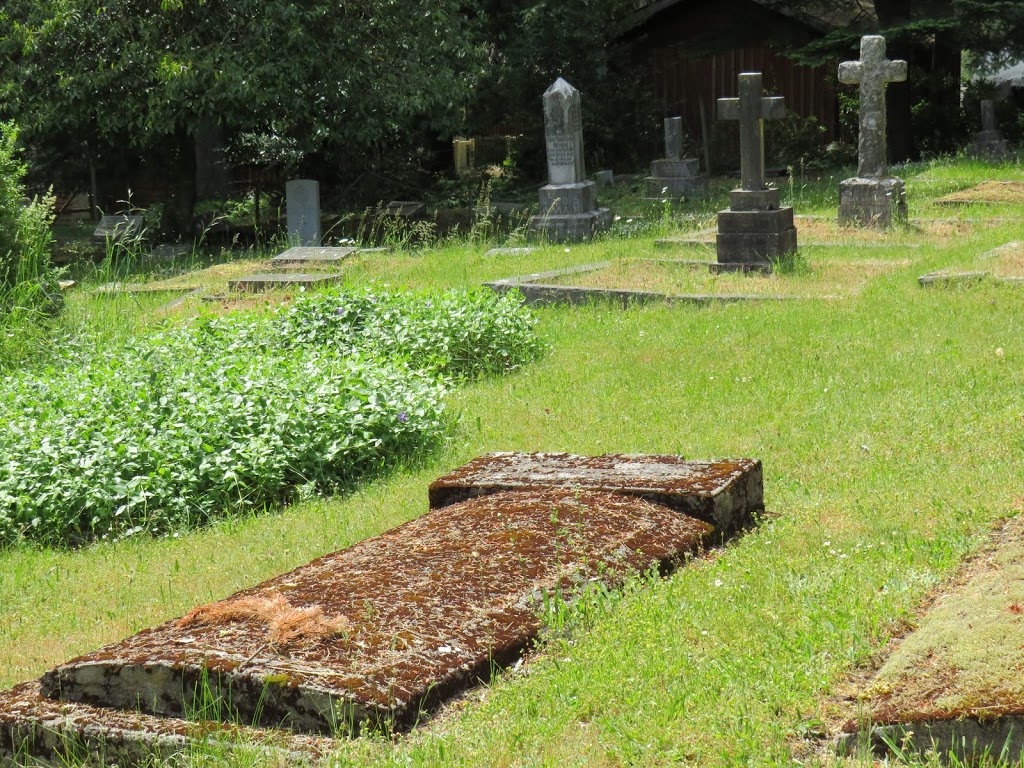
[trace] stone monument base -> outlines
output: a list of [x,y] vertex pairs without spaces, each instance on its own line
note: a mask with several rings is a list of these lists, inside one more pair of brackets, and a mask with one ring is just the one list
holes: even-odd
[[851,178],[840,182],[840,202],[838,214],[839,224],[886,229],[895,221],[905,222],[907,218],[904,181],[898,178],[877,179],[861,178]]
[[699,165],[696,159],[673,160],[669,159],[659,159],[652,162],[652,175],[644,179],[646,199],[655,200],[669,199],[676,200],[683,198],[704,197],[708,192],[708,176],[699,174]]
[[775,265],[786,263],[797,250],[797,236],[791,207],[779,207],[779,194],[777,189],[756,191],[735,190],[730,193],[730,209],[718,213],[717,263],[712,266],[713,271],[752,271],[771,272]]
[[592,180],[569,184],[547,184],[539,190],[540,214],[531,218],[528,229],[530,239],[557,242],[575,242],[590,239],[595,233],[609,229],[613,220],[609,208],[598,208],[596,200],[596,184]]
[[975,157],[993,160],[1004,160],[1009,158],[1011,153],[1007,142],[999,129],[989,131],[981,131],[974,134],[973,139],[968,149],[969,154]]

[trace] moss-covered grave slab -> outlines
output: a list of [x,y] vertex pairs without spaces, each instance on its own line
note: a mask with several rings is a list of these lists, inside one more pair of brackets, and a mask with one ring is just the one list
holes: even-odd
[[880,668],[865,683],[849,693],[847,710],[858,715],[850,717],[842,728],[848,748],[862,741],[883,752],[892,744],[902,747],[955,753],[960,760],[970,762],[985,754],[998,755],[1004,750],[1014,765],[1024,754],[1024,590],[1024,521],[1016,517],[997,531],[980,553],[968,561],[953,581],[924,614],[917,629],[897,643]]
[[[235,733],[263,741],[266,735],[253,726],[329,737],[359,731],[367,723],[399,728],[413,725],[426,711],[519,657],[540,631],[539,610],[553,596],[570,599],[595,578],[612,584],[652,566],[671,567],[763,510],[761,466],[757,460],[690,462],[674,456],[580,456],[506,453],[483,456],[431,485],[432,510],[403,525],[168,622],[55,667],[39,679],[0,696],[0,751],[10,756],[20,749],[54,751],[53,738],[39,736],[58,725],[91,747],[115,743],[122,749],[170,748],[196,730],[187,721],[232,722]],[[139,739],[124,734],[125,718],[138,717]],[[297,748],[285,735],[284,749]],[[215,722],[209,732],[224,732]]]

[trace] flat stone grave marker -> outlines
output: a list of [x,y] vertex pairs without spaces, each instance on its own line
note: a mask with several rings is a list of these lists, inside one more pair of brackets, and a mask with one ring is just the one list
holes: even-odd
[[534,252],[538,249],[527,247],[495,247],[484,253],[484,257],[509,256],[524,256]]
[[431,485],[431,511],[417,519],[176,619],[53,668],[37,684],[26,684],[0,696],[0,747],[22,745],[30,754],[42,723],[53,723],[57,706],[64,715],[59,729],[89,739],[120,723],[122,741],[138,744],[145,736],[122,733],[126,713],[136,713],[142,728],[156,720],[175,724],[162,730],[188,734],[184,719],[201,690],[222,703],[218,716],[242,723],[333,736],[359,731],[363,722],[410,726],[427,709],[517,658],[538,634],[545,594],[570,598],[594,578],[613,583],[656,564],[665,568],[754,519],[764,509],[760,461],[687,462],[676,456],[600,456],[507,453],[483,456]]
[[905,81],[907,77],[907,61],[886,59],[886,39],[878,34],[861,37],[860,60],[843,62],[839,65],[838,78],[842,84],[859,84],[858,176],[840,183],[840,203],[838,216],[840,223],[888,228],[894,220],[906,220],[905,184],[902,179],[888,176],[886,152],[886,106],[885,91],[888,83]]
[[328,264],[342,261],[358,251],[355,247],[313,247],[295,246],[274,257],[271,261],[272,266],[279,266],[293,264]]
[[1010,284],[1024,284],[1024,241],[1010,241],[976,256],[971,269],[949,268],[919,276],[918,281],[922,287],[934,286],[972,285],[987,279],[997,283]]
[[94,241],[102,243],[108,240],[116,240],[126,237],[133,237],[139,235],[143,228],[143,219],[142,215],[115,214],[102,216],[92,235]]
[[344,277],[340,274],[269,273],[264,273],[228,280],[228,290],[238,292],[249,292],[256,293],[283,287],[301,286],[309,288],[319,287],[337,282]]

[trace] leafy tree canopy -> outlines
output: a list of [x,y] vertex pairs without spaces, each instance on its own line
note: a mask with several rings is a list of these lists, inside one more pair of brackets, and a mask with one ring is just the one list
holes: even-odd
[[405,131],[414,123],[442,132],[454,127],[482,69],[471,18],[462,13],[458,0],[343,0],[337,2],[266,0],[142,0],[5,0],[0,15],[0,55],[13,79],[6,87],[7,109],[19,118],[26,135],[87,137],[146,148],[182,132],[193,135],[202,124],[217,123],[229,131],[245,159],[290,164],[331,144],[357,151]]

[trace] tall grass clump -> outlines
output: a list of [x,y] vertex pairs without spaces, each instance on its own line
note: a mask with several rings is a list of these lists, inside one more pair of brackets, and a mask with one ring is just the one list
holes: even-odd
[[44,337],[44,327],[48,319],[59,313],[62,303],[57,271],[50,264],[54,199],[49,195],[27,202],[23,180],[27,169],[20,159],[17,144],[17,127],[12,123],[0,123],[0,365],[17,362],[30,356]]
[[[29,540],[58,545],[144,532],[165,532],[240,510],[249,510],[311,494],[333,492],[440,444],[451,422],[444,414],[444,396],[456,378],[513,369],[539,354],[531,317],[513,300],[479,294],[449,294],[432,298],[379,294],[353,294],[305,299],[285,315],[241,316],[210,319],[101,348],[81,349],[47,370],[16,372],[0,383],[0,544]],[[334,323],[355,312],[344,309],[350,299],[367,314],[344,343],[324,329],[309,332],[319,319]]]

